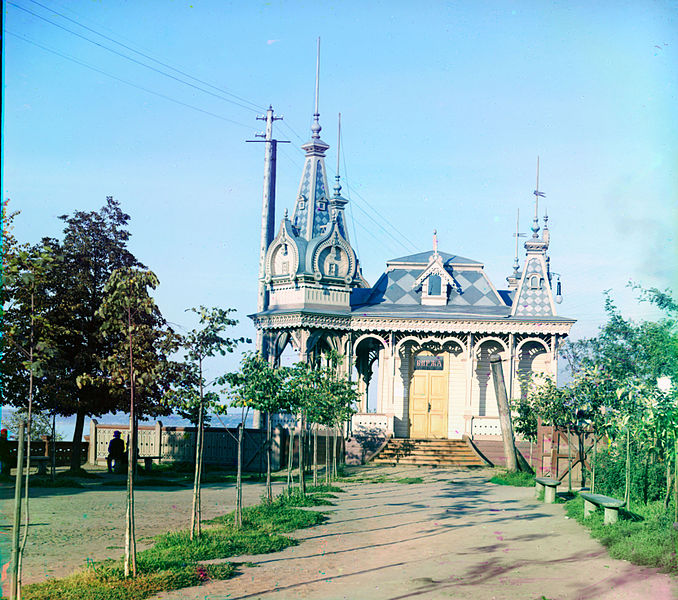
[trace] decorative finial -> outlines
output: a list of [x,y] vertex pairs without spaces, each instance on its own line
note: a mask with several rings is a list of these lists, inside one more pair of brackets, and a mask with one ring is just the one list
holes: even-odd
[[312,138],[319,139],[320,135],[321,127],[319,123],[319,72],[320,50],[320,37],[318,37],[317,44],[316,78],[315,87],[315,104],[314,121],[311,127],[312,134]]
[[337,147],[337,160],[336,175],[335,177],[336,183],[334,188],[335,196],[338,197],[340,196],[341,187],[340,182],[340,153],[341,131],[341,112],[338,115],[338,124]]
[[544,229],[547,230],[548,228],[548,219],[549,219],[546,208],[545,207],[544,214]]
[[538,205],[539,197],[545,198],[545,194],[539,191],[539,155],[537,158],[537,167],[536,184],[536,188],[533,193],[535,196],[535,214],[533,222],[533,225],[531,229],[533,233],[533,239],[537,239],[539,230]]
[[288,218],[288,210],[286,207],[284,210],[284,219],[287,220]]
[[438,255],[438,248],[437,231],[438,230],[434,229],[433,234],[433,248],[434,254]]

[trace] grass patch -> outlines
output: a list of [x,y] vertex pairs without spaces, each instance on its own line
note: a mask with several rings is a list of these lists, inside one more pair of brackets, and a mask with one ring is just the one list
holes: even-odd
[[[95,563],[87,569],[65,578],[24,586],[22,592],[23,600],[141,600],[161,592],[199,585],[210,580],[227,579],[236,574],[236,565],[229,562],[202,565],[200,561],[224,559],[243,554],[259,554],[275,552],[299,543],[285,534],[299,529],[314,526],[328,518],[321,512],[304,510],[292,505],[294,496],[285,499],[281,495],[273,503],[243,508],[243,526],[239,529],[234,528],[234,514],[230,513],[203,523],[205,527],[200,538],[191,541],[187,531],[171,532],[154,537],[155,546],[137,553],[138,576],[134,579],[125,579],[121,560],[115,561],[109,560]],[[329,492],[312,488],[319,494]],[[324,499],[315,497],[316,504]],[[317,486],[324,489],[333,486]],[[308,494],[313,501],[314,494]]]
[[55,474],[57,478],[70,478],[97,479],[101,479],[101,475],[80,468],[78,469],[69,469],[65,471]]
[[83,484],[74,479],[65,477],[58,477],[53,480],[47,476],[32,476],[30,479],[30,487],[51,488],[84,488]]
[[608,548],[611,557],[626,560],[634,564],[658,568],[665,572],[678,573],[678,562],[676,556],[678,533],[673,527],[672,516],[665,510],[661,501],[649,503],[648,505],[633,505],[634,512],[619,510],[619,521],[615,524],[603,525],[603,510],[599,508],[587,518],[583,518],[583,498],[577,497],[566,504],[566,510],[569,517],[575,519],[590,530],[592,536]]
[[419,484],[424,483],[424,480],[420,477],[407,477],[399,479],[398,479],[394,481],[396,483],[409,485],[412,484]]
[[500,485],[504,485],[522,487],[533,487],[535,484],[535,475],[531,473],[519,471],[519,472],[500,471],[489,480],[492,483]]

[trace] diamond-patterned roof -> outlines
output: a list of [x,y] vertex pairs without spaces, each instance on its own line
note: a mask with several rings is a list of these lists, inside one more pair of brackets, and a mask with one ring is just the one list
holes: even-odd
[[[552,316],[553,314],[549,288],[549,282],[539,257],[532,256],[528,261],[526,265],[524,274],[519,291],[519,295],[516,301],[515,316],[522,317],[535,317]],[[530,277],[537,274],[541,279],[541,284],[539,288],[532,288],[530,285]]]
[[[411,263],[412,267],[406,266],[391,268],[377,281],[367,298],[356,299],[356,310],[371,309],[394,311],[399,312],[412,309],[430,311],[430,307],[422,307],[422,288],[413,289],[413,285],[417,279],[425,270],[424,259],[427,264],[432,253],[428,252],[388,261],[394,265]],[[457,286],[451,286],[447,305],[435,308],[433,312],[446,311],[456,313],[471,313],[476,312],[486,314],[488,310],[493,314],[507,314],[510,309],[494,290],[481,268],[481,263],[464,259],[469,266],[479,265],[474,269],[454,268],[448,265],[461,258],[456,255],[439,253],[447,265],[445,269],[456,282]]]
[[[427,265],[433,252],[432,251],[428,251],[393,259],[387,261],[387,265],[392,263],[396,264],[400,263],[419,264]],[[468,258],[443,252],[438,252],[446,266],[450,264],[455,264],[482,265],[482,263]]]

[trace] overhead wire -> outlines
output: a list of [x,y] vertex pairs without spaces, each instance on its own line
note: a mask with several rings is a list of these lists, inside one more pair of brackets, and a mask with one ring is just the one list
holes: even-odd
[[5,29],[6,33],[23,40],[44,50],[66,59],[98,73],[130,86],[167,100],[174,103],[230,123],[243,127],[250,130],[252,128],[249,126],[234,120],[200,108],[147,88],[118,77],[98,68],[88,64],[74,57],[65,54],[34,41],[21,35]]
[[8,0],[8,4],[13,6],[75,36],[118,56],[173,80],[212,96],[253,112],[259,112],[255,109],[250,107],[198,86],[134,58],[122,52],[120,52],[78,33],[28,9]]
[[[41,3],[36,0],[29,0],[30,2],[47,10],[78,26],[99,36],[113,43],[152,61],[160,65],[170,69],[192,80],[207,86],[213,89],[228,95],[242,102],[252,105],[252,111],[265,111],[266,108],[236,94],[193,76],[167,63],[161,61],[151,56],[100,32],[77,21],[57,11],[52,8]],[[18,5],[8,2],[16,6]]]
[[[35,0],[29,1],[88,31],[158,64],[191,79],[251,105],[251,107],[207,90],[109,47],[53,21],[10,0],[8,4],[92,44],[125,59],[192,88],[250,111],[265,110],[260,105],[210,84],[134,48],[81,23]],[[187,103],[116,76],[85,62],[12,32],[7,32],[40,48],[125,84],[191,109],[249,129],[247,125]],[[378,241],[370,229],[366,228],[354,218],[352,208],[353,204],[392,241],[404,248],[408,247],[383,225],[388,226],[416,251],[416,245],[396,227],[377,209],[372,205],[356,190],[352,189],[353,194],[360,200],[351,199],[351,215],[355,234],[356,223]],[[285,127],[297,138],[303,142],[302,136],[288,123],[283,120]],[[371,215],[361,204],[372,210],[377,218]],[[352,190],[346,175],[347,192]],[[346,162],[344,153],[344,166],[346,172]],[[298,151],[303,153],[302,149],[295,146]],[[292,161],[291,157],[286,157]]]

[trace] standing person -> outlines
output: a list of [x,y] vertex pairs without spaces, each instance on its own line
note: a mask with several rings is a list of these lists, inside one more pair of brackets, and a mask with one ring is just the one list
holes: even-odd
[[109,474],[113,472],[112,464],[115,463],[115,471],[119,472],[122,464],[125,451],[124,441],[120,438],[121,434],[117,429],[113,434],[113,438],[109,443],[107,460],[108,470]]
[[0,474],[9,476],[11,468],[10,461],[10,450],[8,436],[8,430],[4,428],[0,430]]

